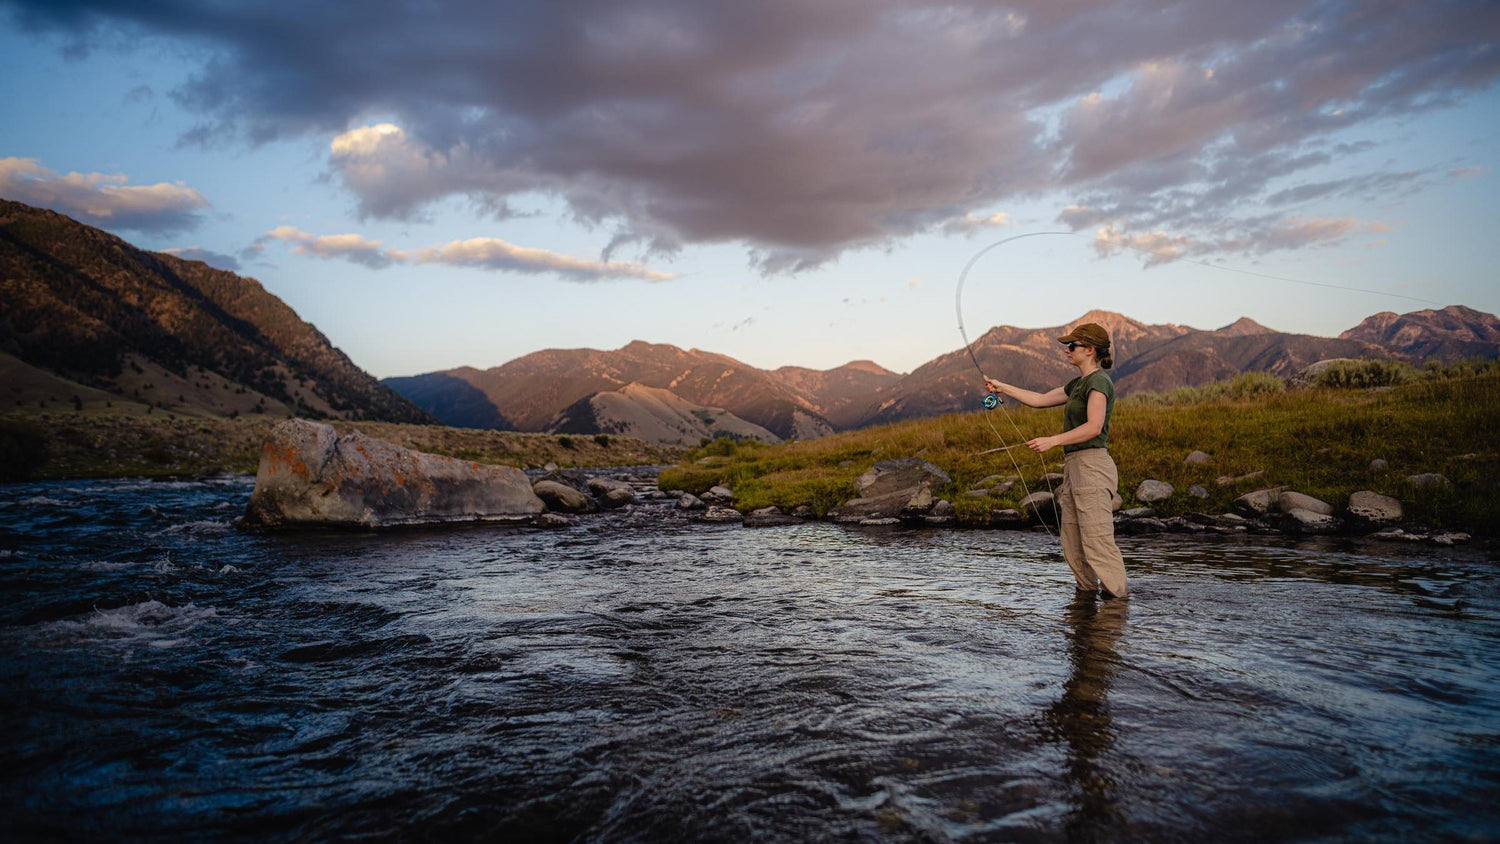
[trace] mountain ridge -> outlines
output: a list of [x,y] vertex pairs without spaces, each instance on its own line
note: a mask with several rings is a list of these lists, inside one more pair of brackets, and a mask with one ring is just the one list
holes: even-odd
[[[554,377],[567,374],[580,402],[594,395],[578,372],[582,364],[603,384],[602,372],[639,374],[643,356],[656,358],[655,369],[682,368],[673,378],[657,378],[653,386],[678,391],[698,366],[724,366],[743,390],[768,383],[799,412],[811,413],[837,431],[976,408],[982,395],[976,360],[985,373],[1031,389],[1051,389],[1075,374],[1057,351],[1056,338],[1078,323],[1097,322],[1110,331],[1116,364],[1112,374],[1121,393],[1163,391],[1222,380],[1250,370],[1288,376],[1321,359],[1367,357],[1420,363],[1426,360],[1496,354],[1500,339],[1500,319],[1462,306],[1451,307],[1405,315],[1378,314],[1333,338],[1279,332],[1245,316],[1217,329],[1200,329],[1169,323],[1151,325],[1115,312],[1092,309],[1065,325],[1039,328],[996,325],[978,336],[970,346],[943,353],[906,374],[895,373],[870,361],[853,361],[826,371],[791,365],[763,371],[721,354],[636,340],[616,350],[542,350],[485,371],[467,367],[443,371],[449,374],[467,373],[476,386],[483,381],[503,395],[513,395],[519,383],[504,383],[518,373],[545,369]],[[730,395],[743,404],[746,396],[729,391],[708,402],[696,397],[692,401],[732,410],[747,421],[760,422],[723,399]],[[785,439],[820,435],[820,427],[788,434],[766,425]],[[704,393],[702,383],[687,386]]]

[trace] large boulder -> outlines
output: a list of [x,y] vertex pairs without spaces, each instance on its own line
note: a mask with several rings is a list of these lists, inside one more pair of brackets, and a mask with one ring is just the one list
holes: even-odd
[[924,519],[936,504],[931,488],[951,483],[951,478],[942,470],[927,461],[914,457],[880,461],[855,481],[860,496],[830,510],[828,516],[835,521],[868,523],[872,520],[900,519],[915,520]]
[[255,485],[245,516],[247,524],[264,527],[315,525],[367,527],[483,521],[530,522],[545,509],[522,470],[418,452],[355,432],[339,437],[332,426],[294,418],[275,427],[264,442]]
[[861,498],[874,498],[901,490],[914,490],[924,484],[940,488],[951,483],[951,479],[943,470],[920,458],[911,457],[879,461],[855,481]]
[[929,510],[934,504],[930,491],[925,486],[914,489],[900,489],[874,497],[851,499],[828,511],[828,515],[833,521],[862,523],[872,519],[888,519],[915,518],[926,514],[923,505]]
[[592,497],[572,486],[559,481],[544,479],[533,483],[533,491],[542,500],[549,510],[568,513],[586,513],[597,509],[597,505]]

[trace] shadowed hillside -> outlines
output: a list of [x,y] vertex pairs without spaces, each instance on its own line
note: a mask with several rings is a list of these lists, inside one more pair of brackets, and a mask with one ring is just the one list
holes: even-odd
[[[162,409],[189,415],[237,415],[247,413],[431,423],[433,418],[360,369],[315,328],[257,282],[204,264],[137,249],[119,238],[56,213],[0,199],[0,350],[32,371],[119,397],[118,411]],[[47,400],[13,394],[8,399],[25,407]]]

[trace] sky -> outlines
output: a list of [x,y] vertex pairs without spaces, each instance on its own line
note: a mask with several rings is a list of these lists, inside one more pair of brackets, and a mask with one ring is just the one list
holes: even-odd
[[546,348],[615,349],[637,339],[727,354],[753,366],[829,368],[864,359],[902,373],[961,346],[993,325],[1056,327],[1099,307],[1143,321],[1212,329],[1245,317],[1281,331],[1333,337],[1371,315],[1459,304],[1499,314],[1500,3],[1391,0],[935,3],[916,0],[600,0],[596,2],[207,0],[0,0],[0,196],[56,210],[151,250],[172,252],[255,278],[377,378],[494,365]]

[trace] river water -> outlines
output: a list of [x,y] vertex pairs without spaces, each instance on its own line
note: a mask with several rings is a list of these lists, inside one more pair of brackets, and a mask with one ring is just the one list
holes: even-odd
[[1121,540],[1133,582],[1130,601],[1078,601],[1051,537],[1011,531],[863,529],[816,523],[764,530],[691,523],[667,506],[630,507],[552,530],[485,527],[369,533],[250,534],[233,526],[251,492],[248,478],[191,482],[70,482],[0,486],[1,821],[5,838],[345,838],[660,840],[1485,840],[1500,837],[1500,601],[1495,562],[1472,549],[1166,537]]

